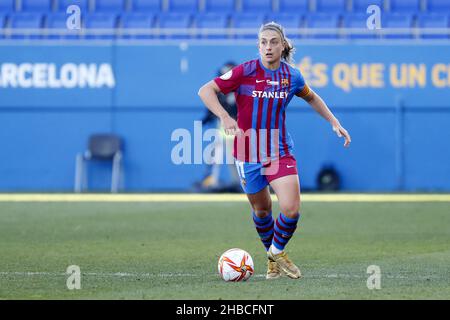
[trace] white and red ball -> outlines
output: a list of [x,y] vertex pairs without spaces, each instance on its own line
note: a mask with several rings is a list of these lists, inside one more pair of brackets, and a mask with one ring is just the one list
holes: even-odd
[[253,261],[249,253],[244,250],[237,248],[233,248],[223,253],[219,259],[218,264],[218,270],[220,275],[224,281],[232,281],[236,282],[248,280],[254,272],[254,266]]

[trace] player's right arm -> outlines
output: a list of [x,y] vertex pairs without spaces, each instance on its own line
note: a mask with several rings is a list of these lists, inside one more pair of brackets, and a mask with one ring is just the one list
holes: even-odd
[[225,131],[226,135],[238,135],[240,132],[237,122],[232,118],[220,103],[217,94],[221,91],[215,81],[211,80],[200,88],[198,94],[206,107],[220,119]]
[[348,147],[351,143],[351,139],[350,135],[345,128],[341,125],[339,121],[334,115],[329,108],[322,98],[310,88],[305,82],[301,72],[297,78],[297,87],[299,91],[294,94],[303,99],[311,106],[325,119],[331,124],[333,129],[339,137],[344,137],[345,141],[344,143],[344,147]]

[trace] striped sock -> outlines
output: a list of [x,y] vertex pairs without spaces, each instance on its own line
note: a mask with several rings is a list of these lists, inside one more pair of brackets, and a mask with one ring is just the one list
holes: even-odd
[[295,218],[289,218],[284,215],[281,211],[275,223],[274,229],[274,233],[272,245],[277,249],[283,251],[289,240],[293,235],[296,229],[298,220],[299,220],[300,214]]
[[272,213],[271,213],[267,216],[263,218],[260,218],[256,216],[254,212],[253,213],[253,220],[257,231],[260,237],[262,242],[267,250],[269,250],[270,246],[272,243],[273,234],[274,230],[274,221],[272,217]]

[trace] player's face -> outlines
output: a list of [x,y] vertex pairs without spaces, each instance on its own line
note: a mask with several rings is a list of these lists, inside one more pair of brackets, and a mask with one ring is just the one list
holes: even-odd
[[259,43],[259,50],[262,60],[270,64],[274,63],[281,60],[281,56],[284,48],[284,44],[278,32],[270,30],[265,30],[260,34]]

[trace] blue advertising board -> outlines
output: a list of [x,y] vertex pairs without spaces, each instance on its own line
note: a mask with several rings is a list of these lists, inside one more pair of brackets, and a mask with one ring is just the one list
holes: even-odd
[[[210,45],[190,43],[158,44],[107,43],[103,44],[26,45],[2,44],[0,52],[0,139],[1,143],[0,172],[0,191],[71,191],[73,187],[76,154],[85,150],[88,136],[96,132],[115,132],[124,138],[124,191],[186,191],[205,174],[202,164],[179,165],[172,162],[171,152],[176,143],[170,139],[174,130],[183,128],[194,134],[194,121],[203,118],[205,109],[197,94],[199,87],[215,77],[220,66],[229,60],[238,63],[259,57],[256,45]],[[348,191],[441,190],[450,191],[450,127],[450,44],[392,44],[374,43],[306,44],[298,43],[295,59],[308,84],[321,95],[352,135],[352,146],[346,150],[325,121],[300,99],[294,99],[288,108],[287,127],[295,142],[295,154],[299,161],[302,186],[306,189],[315,189],[319,170],[330,163],[341,173],[343,189]],[[94,190],[107,189],[110,177],[110,163],[93,165],[90,175],[90,187]]]

